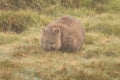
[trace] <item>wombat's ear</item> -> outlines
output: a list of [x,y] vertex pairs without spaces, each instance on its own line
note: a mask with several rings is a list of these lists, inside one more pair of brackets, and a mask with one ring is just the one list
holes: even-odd
[[60,31],[60,29],[59,28],[55,28],[52,30],[56,33],[59,33]]

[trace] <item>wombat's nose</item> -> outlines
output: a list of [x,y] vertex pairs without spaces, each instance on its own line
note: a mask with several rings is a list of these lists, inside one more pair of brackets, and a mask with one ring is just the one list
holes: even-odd
[[51,46],[51,48],[50,46],[51,50],[55,50],[55,46]]

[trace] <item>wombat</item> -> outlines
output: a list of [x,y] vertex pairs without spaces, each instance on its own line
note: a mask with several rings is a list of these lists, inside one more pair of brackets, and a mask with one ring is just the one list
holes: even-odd
[[41,46],[44,50],[49,51],[55,50],[66,51],[71,52],[80,50],[84,42],[85,38],[85,30],[84,28],[79,21],[79,20],[76,19],[71,16],[63,16],[61,17],[57,20],[53,22],[52,23],[47,25],[47,26],[42,28],[42,33],[41,38],[40,42],[41,40]]

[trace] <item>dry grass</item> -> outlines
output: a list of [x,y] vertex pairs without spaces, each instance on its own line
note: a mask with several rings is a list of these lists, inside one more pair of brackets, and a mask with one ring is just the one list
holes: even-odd
[[[5,22],[9,25],[10,24],[6,19],[11,19],[10,16],[14,17],[16,20],[16,18],[20,18],[17,24],[21,23],[23,21],[21,20],[25,21],[25,30],[23,30],[20,34],[16,34],[15,32],[11,30],[4,32],[5,31],[0,32],[0,80],[119,80],[120,78],[120,22],[120,13],[110,13],[108,12],[99,14],[95,12],[97,11],[91,10],[87,10],[86,8],[78,9],[67,9],[60,7],[53,9],[52,10],[50,6],[50,10],[48,7],[48,12],[46,11],[47,12],[43,14],[39,11],[27,10],[11,11],[13,10],[7,11],[0,11],[0,17],[2,13],[5,15],[1,17],[5,19],[6,20],[3,20]],[[41,27],[44,26],[49,23],[56,19],[58,16],[62,16],[63,15],[70,15],[76,17],[81,20],[81,24],[82,23],[85,25],[86,31],[86,40],[81,52],[69,53],[57,51],[51,52],[45,52],[40,46],[39,40],[40,38],[41,31]],[[26,20],[26,17],[29,17],[30,21]],[[1,28],[3,24],[4,23],[0,24],[0,28]],[[2,18],[0,18],[0,22],[2,22]],[[24,22],[23,25],[22,27],[24,27]],[[12,15],[17,15],[15,16]],[[22,16],[23,18],[20,17]]]

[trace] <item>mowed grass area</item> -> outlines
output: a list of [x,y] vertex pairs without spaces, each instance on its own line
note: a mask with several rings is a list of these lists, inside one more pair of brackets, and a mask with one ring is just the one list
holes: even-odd
[[[44,14],[40,11],[28,9],[15,11],[16,10],[1,10],[0,13],[0,80],[120,80],[120,16],[120,12],[105,12],[99,13],[92,9],[80,8],[76,8],[72,9],[72,8],[67,9],[63,7],[58,7],[54,8],[54,6],[53,6],[44,10]],[[50,23],[58,18],[64,15],[70,15],[74,17],[79,19],[84,26],[86,30],[86,40],[84,45],[81,51],[73,53],[62,52],[60,51],[47,52],[42,49],[39,42],[41,33],[41,27],[42,27]]]

